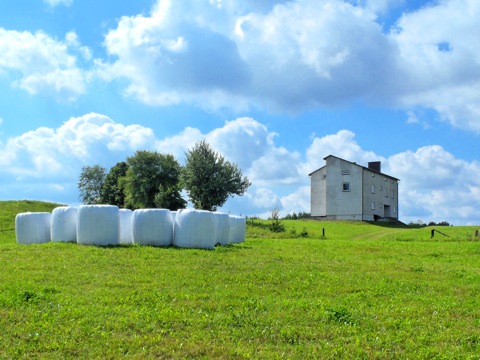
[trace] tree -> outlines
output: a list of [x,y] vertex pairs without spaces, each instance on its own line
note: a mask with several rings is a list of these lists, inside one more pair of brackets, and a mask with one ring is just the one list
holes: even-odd
[[205,140],[196,143],[193,148],[186,153],[186,164],[182,173],[182,184],[195,208],[206,210],[215,211],[218,206],[222,206],[230,196],[239,195],[243,195],[244,193],[251,184],[246,176],[242,178],[242,174],[237,165],[225,160],[223,156],[213,150]]
[[125,195],[124,191],[125,183],[124,179],[127,173],[128,168],[128,164],[125,162],[120,162],[110,169],[110,170],[106,176],[101,190],[101,199],[102,203],[113,205],[116,205],[120,207],[125,207]]
[[155,195],[154,202],[157,208],[167,208],[173,210],[177,210],[186,207],[187,203],[181,196],[180,192],[181,190],[179,185],[173,185],[170,187],[166,187],[161,184],[160,183],[157,194]]
[[125,186],[125,201],[127,206],[134,208],[152,208],[161,207],[176,210],[186,206],[186,201],[181,198],[179,182],[180,179],[181,167],[177,160],[171,155],[166,155],[150,151],[143,150],[136,152],[134,156],[127,158],[128,169],[124,180]]
[[77,185],[80,193],[80,198],[84,204],[88,205],[101,203],[101,192],[102,188],[105,178],[105,168],[98,165],[92,166],[86,166],[82,167],[82,170],[80,175],[79,180]]

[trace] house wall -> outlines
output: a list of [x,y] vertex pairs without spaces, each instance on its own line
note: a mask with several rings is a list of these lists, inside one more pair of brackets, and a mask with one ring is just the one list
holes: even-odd
[[[335,157],[326,157],[326,214],[327,218],[335,219],[354,220],[362,220],[362,167]],[[344,184],[348,184],[348,190],[344,189]]]
[[374,220],[375,215],[382,217],[398,218],[398,181],[395,179],[385,175],[364,169],[363,172],[363,220]]
[[322,167],[322,168],[311,174],[310,178],[311,184],[311,216],[323,217],[327,215],[326,210],[326,167]]

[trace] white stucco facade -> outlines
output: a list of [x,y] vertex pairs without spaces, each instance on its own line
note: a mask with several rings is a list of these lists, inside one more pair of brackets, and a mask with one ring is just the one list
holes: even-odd
[[[371,168],[364,167],[332,155],[324,158],[326,165],[310,174],[311,182],[311,216],[335,220],[374,220],[378,218],[398,219],[398,179]],[[378,167],[381,163],[376,163]]]

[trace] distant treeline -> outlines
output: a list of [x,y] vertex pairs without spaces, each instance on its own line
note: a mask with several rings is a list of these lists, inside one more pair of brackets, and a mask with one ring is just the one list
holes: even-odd
[[304,212],[299,212],[297,215],[294,211],[292,214],[288,214],[284,217],[281,219],[286,220],[294,220],[310,218],[310,213]]
[[451,226],[451,224],[450,223],[446,221],[442,221],[437,223],[432,221],[428,223],[429,224],[423,222],[422,220],[418,220],[417,222],[413,222],[413,221],[408,224],[411,226],[418,226],[422,227],[433,226]]

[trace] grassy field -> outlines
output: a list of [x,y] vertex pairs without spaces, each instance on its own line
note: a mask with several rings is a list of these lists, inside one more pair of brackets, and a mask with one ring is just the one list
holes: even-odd
[[[437,234],[431,239],[431,228],[392,227],[355,222],[284,221],[285,233],[273,233],[268,230],[269,221],[249,220],[247,241],[243,244],[217,248],[211,251],[133,246],[105,248],[72,244],[17,245],[11,228],[13,221],[9,204],[0,202],[0,255],[0,359],[52,359],[79,358],[92,359],[143,358],[301,359],[477,359],[480,350],[480,243],[474,235],[476,227],[438,227],[448,237]],[[22,203],[20,211],[32,210],[33,203]]]

